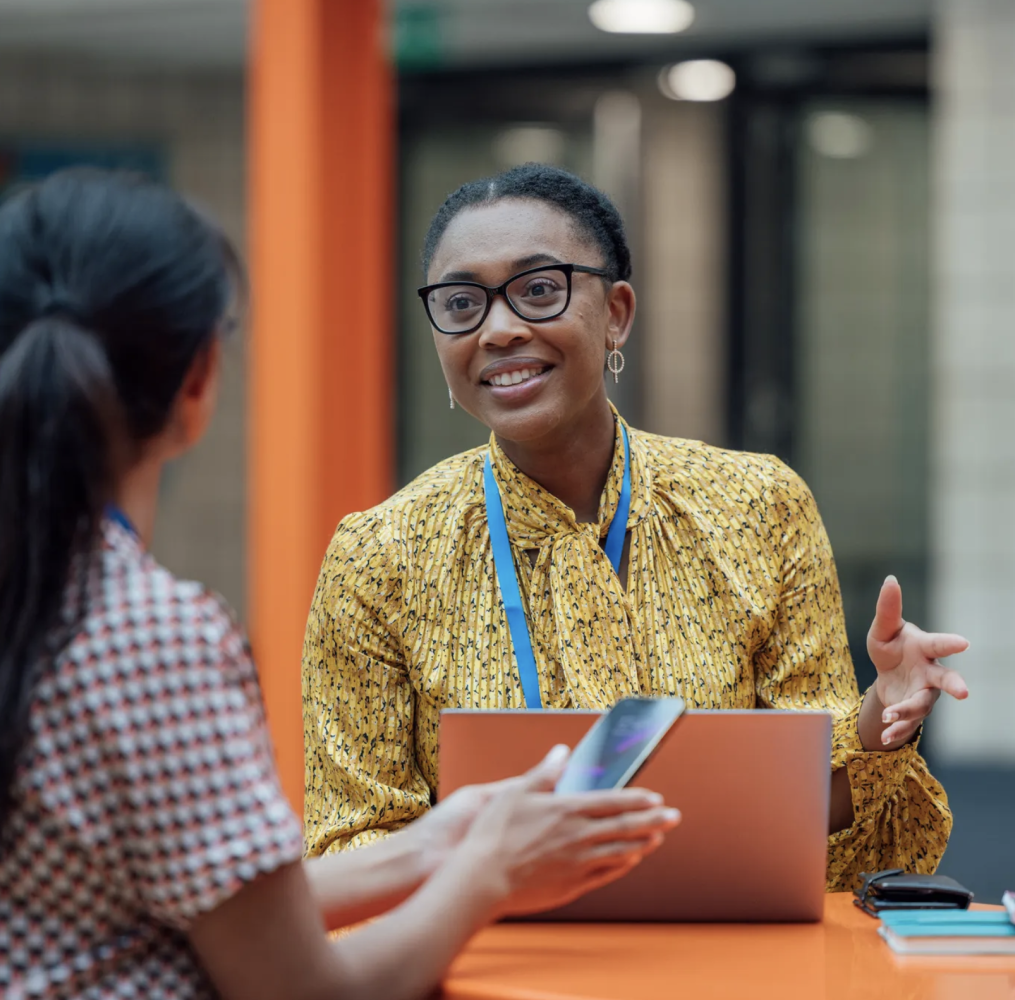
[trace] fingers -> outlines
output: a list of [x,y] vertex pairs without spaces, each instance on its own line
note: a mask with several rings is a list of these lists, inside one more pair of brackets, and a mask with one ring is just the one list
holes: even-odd
[[909,720],[921,720],[930,713],[941,692],[947,693],[958,700],[962,700],[968,697],[968,688],[960,673],[954,670],[935,663],[928,666],[924,676],[926,686],[909,698],[890,706],[886,706],[882,714],[882,722],[887,723]]
[[664,841],[664,832],[658,831],[634,840],[611,840],[593,845],[581,853],[580,862],[590,866],[595,870],[601,869],[605,863],[627,864],[638,861],[658,848]]
[[956,670],[944,667],[939,664],[933,664],[928,670],[928,681],[934,687],[950,695],[958,700],[962,700],[968,697],[968,688],[960,673]]
[[587,881],[583,882],[580,891],[582,895],[592,888],[609,883],[625,875],[635,867],[647,856],[659,848],[665,839],[662,833],[658,832],[640,841],[617,841],[597,845],[581,856],[581,862],[591,866]]
[[621,878],[627,874],[640,863],[641,857],[636,857],[621,864],[609,864],[590,872],[587,878],[582,881],[573,894],[571,898],[578,898],[596,889],[611,883]]
[[964,680],[958,672],[935,663],[927,666],[925,676],[926,686],[901,702],[885,707],[882,714],[882,723],[888,726],[882,733],[882,741],[886,744],[909,738],[920,724],[931,712],[942,691],[961,701],[968,696],[968,689]]
[[552,748],[542,761],[522,776],[521,787],[524,791],[552,791],[564,770],[570,754],[569,748],[564,745],[557,745]]
[[907,741],[912,737],[919,727],[919,722],[907,721],[902,721],[894,724],[883,730],[881,738],[884,746],[901,741]]
[[589,843],[626,842],[638,841],[669,830],[677,826],[680,820],[680,812],[673,808],[658,807],[653,809],[627,813],[593,820],[589,825],[587,835],[584,839]]
[[488,801],[503,792],[519,786],[521,778],[514,777],[486,783],[464,786],[455,791],[452,795],[438,804],[436,808],[456,800],[478,800],[483,803]]
[[903,627],[905,623],[902,617],[902,597],[901,588],[896,578],[890,575],[886,578],[880,592],[877,603],[875,617],[868,634],[868,642],[887,643],[896,637]]
[[530,900],[516,899],[509,902],[506,911],[515,915],[540,912],[553,907],[565,905],[596,889],[622,877],[633,869],[641,861],[641,855],[624,854],[606,858],[598,863],[592,863],[591,867],[585,871],[577,870],[563,875],[563,885],[547,899]]
[[962,636],[955,634],[930,633],[923,636],[921,642],[921,651],[928,659],[933,660],[950,656],[963,652],[969,647],[969,641]]
[[911,738],[920,724],[930,713],[940,694],[936,689],[925,688],[910,698],[886,709],[882,715],[882,723],[891,723],[882,731],[881,738],[884,745]]
[[626,788],[600,791],[587,792],[558,796],[559,803],[564,810],[593,818],[612,816],[634,811],[645,810],[659,807],[663,802],[662,796],[649,790],[637,788]]
[[882,715],[882,723],[889,724],[901,721],[906,722],[914,721],[919,722],[930,713],[939,695],[938,690],[931,688],[924,688],[909,698],[895,705],[886,707]]

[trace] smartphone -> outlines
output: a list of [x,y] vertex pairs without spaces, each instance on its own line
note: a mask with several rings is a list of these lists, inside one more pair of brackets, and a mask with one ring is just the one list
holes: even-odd
[[627,698],[618,702],[598,720],[574,749],[555,790],[566,793],[619,788],[631,782],[684,712],[685,704],[681,698]]

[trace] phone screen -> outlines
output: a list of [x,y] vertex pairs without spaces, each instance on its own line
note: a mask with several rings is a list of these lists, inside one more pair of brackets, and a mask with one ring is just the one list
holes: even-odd
[[632,780],[638,771],[684,711],[684,701],[679,698],[647,699],[632,698],[621,700],[605,715],[599,719],[574,750],[556,787],[557,792],[575,792],[622,787]]

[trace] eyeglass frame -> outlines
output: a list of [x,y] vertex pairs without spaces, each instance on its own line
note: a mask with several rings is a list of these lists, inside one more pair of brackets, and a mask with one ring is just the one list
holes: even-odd
[[[499,286],[486,286],[481,283],[472,281],[450,281],[440,282],[418,288],[417,293],[422,300],[427,317],[434,329],[446,336],[464,336],[475,332],[481,328],[493,306],[494,298],[498,295],[502,296],[514,314],[525,322],[538,323],[550,322],[565,314],[569,307],[572,294],[572,276],[574,272],[590,274],[611,280],[609,272],[603,269],[572,263],[548,263],[521,271],[509,278]],[[508,286],[518,279],[527,275],[550,270],[562,272],[566,276],[567,294],[565,302],[560,311],[550,316],[533,318],[524,315],[514,304],[506,294]],[[433,318],[428,300],[429,295],[436,290],[441,288],[462,286],[482,289],[487,295],[486,307],[479,321],[468,329],[457,331],[448,331],[439,326]]]

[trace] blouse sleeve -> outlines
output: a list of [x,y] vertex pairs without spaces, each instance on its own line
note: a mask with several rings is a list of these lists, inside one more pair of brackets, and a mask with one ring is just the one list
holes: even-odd
[[780,465],[781,477],[770,498],[780,537],[775,539],[777,554],[773,571],[780,580],[780,595],[774,629],[755,657],[756,693],[760,706],[784,709],[815,709],[830,712],[833,718],[831,769],[847,768],[855,816],[853,826],[829,837],[827,890],[847,891],[858,885],[860,873],[895,868],[927,874],[935,871],[946,847],[952,821],[944,790],[929,772],[914,743],[895,751],[865,751],[856,726],[861,703],[847,642],[840,591],[830,544],[812,495],[804,483],[791,471]]
[[361,845],[398,829],[427,810],[430,803],[430,788],[417,766],[414,745],[415,694],[406,668],[399,636],[401,576],[390,532],[374,515],[350,515],[340,525],[326,555],[309,616],[303,652],[303,695],[305,766],[305,833],[307,854],[313,856]]
[[122,616],[114,632],[92,637],[92,641],[131,651],[132,655],[88,662],[76,676],[97,678],[83,693],[77,727],[89,731],[86,751],[71,769],[72,779],[54,792],[55,803],[98,858],[108,858],[113,887],[139,911],[157,922],[182,930],[258,876],[301,860],[302,830],[279,786],[256,674],[243,633],[219,600],[194,585],[172,582],[140,612]]

